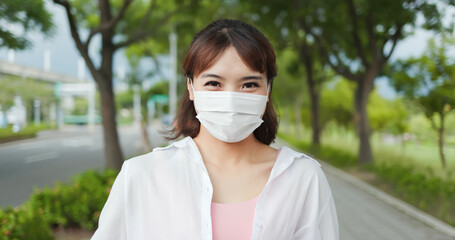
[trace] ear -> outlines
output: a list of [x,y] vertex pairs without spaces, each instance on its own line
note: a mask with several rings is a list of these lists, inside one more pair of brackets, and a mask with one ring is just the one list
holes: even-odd
[[193,90],[191,86],[190,80],[191,79],[187,78],[187,89],[189,93],[189,98],[191,101],[195,101],[194,100]]

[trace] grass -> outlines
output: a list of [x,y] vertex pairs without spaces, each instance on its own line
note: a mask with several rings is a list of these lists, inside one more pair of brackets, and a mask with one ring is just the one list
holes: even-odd
[[[380,138],[373,136],[372,141],[374,152],[374,164],[358,165],[357,148],[358,142],[352,132],[342,130],[326,132],[323,137],[325,143],[318,148],[311,145],[306,134],[297,134],[295,130],[286,132],[280,131],[278,136],[297,148],[314,156],[361,178],[399,198],[436,217],[450,224],[455,226],[455,190],[454,162],[453,152],[449,149],[449,168],[443,169],[440,164],[437,146],[410,144],[403,146],[381,144]],[[285,130],[293,129],[288,126]]]
[[[455,145],[447,144],[444,148],[445,157],[448,165],[447,169],[443,169],[439,154],[439,149],[436,143],[420,143],[416,141],[410,141],[404,144],[387,144],[382,141],[380,133],[374,133],[370,140],[372,146],[374,161],[377,163],[384,163],[391,164],[398,161],[404,164],[410,164],[424,172],[431,171],[440,176],[446,176],[449,171],[455,172]],[[352,130],[346,130],[338,128],[334,128],[325,130],[321,138],[322,145],[326,148],[329,147],[357,156],[359,142],[355,134]],[[296,134],[296,129],[288,126],[284,127],[280,126],[280,134],[284,135],[297,136],[300,141],[310,143],[311,139],[311,132],[306,130],[302,133]]]
[[56,128],[46,124],[36,125],[29,124],[20,131],[16,133],[12,132],[12,127],[10,126],[6,128],[0,128],[0,143],[10,142],[13,141],[36,137],[37,132],[41,130],[48,129],[52,129]]

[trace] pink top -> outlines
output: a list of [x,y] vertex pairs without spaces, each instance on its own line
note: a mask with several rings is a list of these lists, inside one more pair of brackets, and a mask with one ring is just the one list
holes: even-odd
[[228,204],[218,203],[212,202],[211,209],[212,224],[212,228],[213,240],[230,240],[234,239],[239,240],[243,240],[250,239],[252,233],[253,227],[254,213],[257,200],[259,196],[256,197],[247,201],[232,204]]
[[[256,204],[259,195],[254,198],[240,203],[228,204],[212,202],[211,207],[212,228],[213,240],[230,240],[234,239],[239,240],[243,240],[250,239],[252,234],[253,227],[254,215]],[[279,149],[277,155],[278,155],[280,151]]]

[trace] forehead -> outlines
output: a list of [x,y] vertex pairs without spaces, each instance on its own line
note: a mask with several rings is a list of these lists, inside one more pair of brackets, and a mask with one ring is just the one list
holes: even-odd
[[219,58],[209,67],[201,72],[197,77],[201,76],[205,73],[209,73],[216,74],[228,79],[236,79],[244,77],[246,75],[258,75],[263,76],[266,80],[266,74],[252,69],[246,64],[244,62],[234,47],[230,46],[224,52],[220,54]]

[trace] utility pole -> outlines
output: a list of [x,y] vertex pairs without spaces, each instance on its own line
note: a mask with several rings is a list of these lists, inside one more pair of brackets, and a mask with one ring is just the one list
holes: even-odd
[[175,117],[177,101],[177,47],[177,35],[175,31],[175,27],[174,27],[169,37],[170,43],[170,51],[171,65],[170,63],[171,69],[171,75],[169,85],[169,112],[170,116],[172,119]]
[[34,123],[35,125],[39,125],[40,123],[40,100],[36,99],[34,101]]
[[44,65],[43,67],[44,71],[49,72],[51,68],[51,59],[50,52],[47,48],[44,52]]

